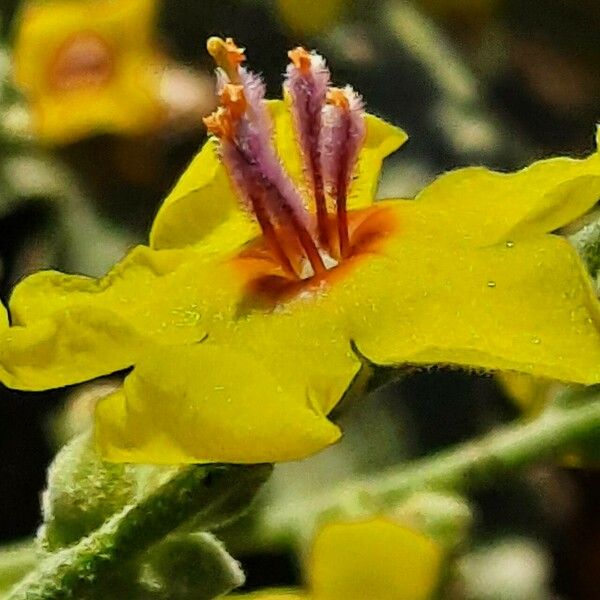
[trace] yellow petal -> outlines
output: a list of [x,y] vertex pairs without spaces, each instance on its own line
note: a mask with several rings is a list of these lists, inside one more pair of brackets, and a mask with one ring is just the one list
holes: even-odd
[[44,390],[87,380],[128,367],[149,342],[135,333],[127,323],[106,310],[82,306],[77,306],[48,318],[39,319],[33,327],[14,326],[3,330],[0,334],[0,381],[11,388],[27,390]]
[[368,521],[332,524],[325,527],[318,535],[312,551],[310,575],[313,600],[425,600],[433,594],[439,579],[442,554],[438,545],[418,532],[386,519],[378,518]]
[[33,110],[37,138],[44,144],[66,144],[90,135],[100,133],[116,133],[129,135],[140,134],[156,126],[162,113],[162,107],[144,87],[144,82],[147,78],[146,68],[131,68],[126,76],[130,83],[137,82],[137,86],[129,86],[125,81],[120,85],[114,84],[102,90],[81,90],[59,99],[52,97],[43,97],[34,102]]
[[404,225],[394,242],[384,251],[389,255],[366,263],[346,285],[335,286],[331,291],[332,300],[340,306],[354,307],[350,335],[361,352],[375,363],[454,364],[496,370],[514,370],[544,377],[588,384],[600,382],[600,317],[599,306],[588,277],[575,251],[566,240],[550,235],[543,235],[511,243],[479,248],[461,245],[423,244],[419,235],[413,237],[410,211],[400,211]]
[[241,207],[229,177],[216,152],[216,140],[210,139],[194,159],[160,208],[153,224],[150,236],[150,246],[157,249],[170,248],[180,248],[201,242],[208,251],[226,251],[238,248],[245,242],[257,235],[258,227]]
[[401,129],[373,115],[368,114],[366,119],[367,127],[367,133],[364,145],[359,155],[358,162],[349,191],[348,202],[349,211],[368,206],[374,201],[381,171],[383,159],[394,152],[404,144],[408,138],[407,134]]
[[113,461],[163,464],[211,462],[254,463],[293,460],[309,455],[336,441],[340,434],[336,427],[309,405],[299,382],[282,379],[267,370],[258,358],[244,352],[210,343],[210,339],[204,343],[190,346],[150,347],[126,380],[124,389],[100,402],[96,414],[96,439],[104,458]]
[[[348,206],[350,210],[368,206],[374,201],[383,159],[398,149],[408,138],[407,134],[402,130],[373,115],[366,114],[367,133],[364,144],[359,156],[358,162],[348,195]],[[303,163],[299,147],[297,143],[292,117],[289,111],[289,102],[276,101],[269,101],[269,107],[275,126],[275,142],[277,151],[282,160],[286,170],[299,188],[303,190],[306,198],[310,197],[303,171]]]
[[191,251],[175,250],[157,252],[141,246],[131,251],[109,274],[99,280],[49,271],[37,273],[27,278],[15,288],[10,304],[13,327],[3,332],[1,356],[6,373],[0,373],[0,379],[11,386],[32,389],[60,386],[99,376],[132,365],[141,346],[148,343],[177,344],[198,341],[204,337],[211,322],[219,324],[232,318],[237,308],[239,282],[220,264],[205,260]]
[[304,397],[323,414],[328,414],[340,399],[362,365],[351,347],[352,340],[343,317],[344,306],[336,313],[336,307],[331,304],[326,296],[317,296],[302,298],[289,302],[279,310],[270,314],[256,312],[239,321],[228,330],[219,335],[219,340],[223,340],[232,345],[241,347],[250,354],[260,357],[261,362],[268,365],[269,372],[277,375],[281,380],[301,386]]
[[302,36],[315,36],[326,28],[334,25],[334,23],[342,21],[342,13],[349,8],[343,0],[322,0],[318,2],[302,0],[277,0],[276,5],[276,9],[280,17],[289,29],[290,29],[296,34]]
[[539,161],[515,173],[499,173],[480,167],[469,167],[444,174],[423,190],[415,199],[422,205],[419,209],[426,215],[432,233],[442,240],[459,239],[476,245],[489,244],[509,240],[515,241],[532,235],[552,231],[572,221],[594,205],[600,195],[600,155],[596,152],[584,159],[554,158]]
[[[79,306],[91,309],[98,308],[114,314],[128,323],[132,330],[163,343],[179,343],[197,340],[204,336],[205,330],[200,324],[205,315],[206,307],[206,296],[211,294],[209,287],[209,277],[202,278],[203,262],[190,252],[180,251],[155,252],[143,246],[137,246],[105,276],[99,279],[77,275],[69,275],[54,271],[41,271],[26,278],[14,289],[9,305],[13,325],[35,326],[38,321]],[[192,279],[192,274],[200,276]]]
[[274,135],[273,139],[276,151],[281,160],[286,171],[299,189],[301,190],[308,207],[310,204],[309,199],[312,191],[308,189],[308,183],[305,177],[304,170],[304,165],[300,147],[297,141],[291,110],[291,99],[287,97],[283,100],[268,100],[267,104],[273,122],[274,130]]

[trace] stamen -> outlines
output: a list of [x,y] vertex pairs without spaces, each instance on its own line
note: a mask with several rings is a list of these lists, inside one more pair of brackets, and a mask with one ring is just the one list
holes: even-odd
[[347,194],[350,181],[366,131],[362,100],[348,85],[345,89],[332,88],[327,93],[327,103],[322,112],[322,126],[319,139],[321,166],[327,192],[335,200],[340,258],[346,258],[350,252],[347,210]]
[[246,60],[244,52],[244,48],[240,48],[236,45],[231,37],[225,39],[215,36],[208,38],[206,46],[208,52],[214,60],[218,67],[222,69],[226,74],[231,83],[240,84],[239,69],[240,64]]
[[328,217],[319,158],[319,132],[321,125],[321,112],[325,103],[326,93],[331,78],[323,57],[315,53],[310,53],[300,46],[287,53],[291,61],[287,68],[284,88],[291,100],[295,129],[304,162],[305,175],[314,195],[319,241],[323,247],[329,249]]
[[280,242],[273,224],[269,218],[263,194],[254,196],[251,199],[254,213],[265,238],[267,242],[279,263],[288,275],[295,276],[296,274],[293,267]]
[[213,113],[207,116],[202,119],[206,127],[208,132],[220,139],[225,139],[229,140],[233,139],[234,133],[234,125],[232,121],[230,112],[224,107],[218,107]]
[[288,51],[288,56],[295,68],[304,76],[309,75],[312,63],[310,54],[304,48],[299,46],[292,50]]
[[222,105],[228,110],[233,120],[238,121],[242,118],[247,108],[247,103],[242,85],[234,84],[225,84],[219,94]]
[[[219,137],[221,157],[247,206],[255,216],[274,255],[284,270],[298,277],[292,266],[291,255],[298,251],[294,246],[287,248],[280,237],[284,232],[275,225],[285,223],[292,230],[314,273],[322,273],[326,270],[317,247],[310,234],[308,227],[309,219],[300,194],[283,168],[272,144],[272,122],[264,100],[265,86],[260,78],[240,67],[238,61],[235,65],[235,73],[238,83],[231,83],[222,79],[219,94],[222,105],[205,122],[209,131]],[[219,65],[231,66],[227,52],[236,47],[230,39],[226,43],[218,38],[211,38],[208,43],[209,51],[215,55]]]
[[297,216],[293,211],[289,210],[288,206],[284,205],[284,211],[288,220],[298,236],[298,239],[315,274],[320,275],[324,274],[327,270],[318,249],[311,236],[307,228],[298,220]]
[[338,88],[332,88],[328,91],[326,99],[327,103],[339,108],[346,112],[349,111],[349,101],[346,95],[342,89]]

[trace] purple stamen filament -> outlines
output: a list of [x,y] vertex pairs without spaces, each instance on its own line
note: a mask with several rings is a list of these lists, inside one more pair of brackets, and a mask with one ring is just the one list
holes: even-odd
[[[294,100],[293,108],[300,134],[299,142],[304,155],[307,177],[312,185],[316,216],[316,237],[311,234],[310,219],[299,192],[285,171],[272,146],[272,125],[264,101],[264,85],[260,78],[239,66],[244,55],[230,39],[211,38],[208,48],[221,69],[219,82],[221,105],[215,112],[204,120],[208,130],[220,139],[220,155],[241,196],[257,220],[272,255],[287,275],[301,280],[306,277],[306,264],[298,263],[299,250],[311,267],[312,275],[321,276],[338,262],[330,257],[335,252],[337,259],[350,257],[351,251],[348,228],[347,191],[350,174],[356,159],[364,126],[361,99],[350,90],[336,90],[329,88],[329,73],[322,58],[299,47],[290,53],[293,64],[288,69],[288,86]],[[330,217],[327,206],[326,190],[335,202],[338,248],[334,250],[330,238]],[[334,104],[333,122],[326,126],[321,120],[325,104]]]

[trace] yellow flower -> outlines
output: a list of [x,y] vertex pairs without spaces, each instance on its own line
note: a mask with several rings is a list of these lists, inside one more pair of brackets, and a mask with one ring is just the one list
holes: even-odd
[[[477,166],[444,174],[413,199],[372,202],[382,159],[406,140],[404,132],[364,112],[352,89],[331,90],[323,58],[300,49],[292,50],[284,102],[271,102],[265,110],[261,80],[240,66],[244,54],[231,43],[212,39],[208,45],[222,68],[218,78],[223,105],[206,121],[216,136],[208,141],[159,210],[147,246],[136,247],[101,280],[49,271],[32,275],[15,287],[0,336],[0,381],[13,388],[40,390],[72,384],[134,366],[121,389],[98,404],[95,436],[107,460],[154,463],[283,461],[310,455],[339,438],[339,429],[326,418],[366,360],[379,364],[454,365],[489,370],[512,370],[560,380],[588,384],[600,382],[600,308],[580,259],[565,239],[549,233],[586,211],[600,196],[600,155],[596,152],[583,159],[557,158],[541,161],[513,174],[499,174]],[[289,177],[271,147],[270,114],[274,122],[274,140]],[[301,94],[322,101],[317,110]]]
[[342,0],[323,0],[316,2],[309,0],[276,0],[276,7],[277,14],[289,28],[297,34],[306,35],[315,35],[335,25],[348,7],[347,3]]
[[138,134],[156,126],[163,111],[159,96],[159,77],[162,63],[153,40],[156,5],[156,0],[49,0],[41,2],[26,2],[19,20],[14,51],[14,73],[16,82],[26,95],[31,105],[36,133],[43,142],[54,144],[68,143],[94,133]]
[[260,592],[236,597],[253,600],[426,600],[432,596],[439,582],[442,559],[441,548],[434,542],[420,533],[388,519],[377,518],[371,520],[326,525],[318,534],[311,552],[308,571],[309,579],[307,592],[279,590]]

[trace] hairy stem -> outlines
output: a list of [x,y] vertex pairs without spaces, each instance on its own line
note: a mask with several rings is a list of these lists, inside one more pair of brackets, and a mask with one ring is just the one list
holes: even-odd
[[4,600],[79,600],[93,596],[93,589],[116,569],[191,519],[198,525],[210,526],[231,518],[234,510],[241,508],[240,498],[250,499],[269,475],[271,471],[271,465],[233,466],[215,466],[208,467],[194,466],[185,468],[162,486],[138,503],[126,507],[105,522],[101,527],[74,545],[48,556],[6,596]]
[[595,436],[600,439],[600,399],[566,407],[553,407],[531,422],[507,425],[475,440],[403,466],[390,468],[370,477],[363,476],[348,480],[316,496],[279,509],[267,511],[259,528],[261,541],[267,544],[289,543],[295,539],[304,523],[314,515],[336,515],[342,507],[354,507],[374,512],[392,509],[412,493],[421,490],[451,490],[461,492],[480,486],[505,472],[513,471],[537,460],[560,454],[574,445]]

